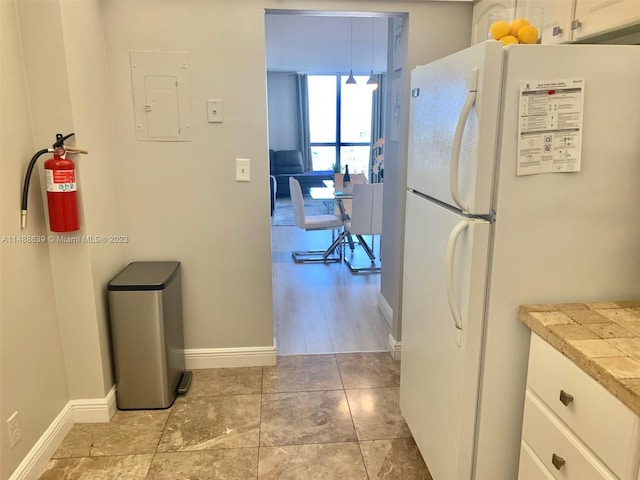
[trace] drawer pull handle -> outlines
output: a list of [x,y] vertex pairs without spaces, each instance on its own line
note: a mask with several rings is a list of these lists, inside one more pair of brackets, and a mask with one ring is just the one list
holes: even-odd
[[552,463],[557,470],[559,470],[564,466],[566,462],[564,458],[557,455],[558,454],[553,453],[552,458]]
[[559,398],[561,403],[567,406],[573,402],[574,398],[572,394],[568,393],[561,389]]
[[558,25],[557,25],[553,27],[552,31],[552,35],[554,36],[558,36],[562,34],[563,33],[563,29]]

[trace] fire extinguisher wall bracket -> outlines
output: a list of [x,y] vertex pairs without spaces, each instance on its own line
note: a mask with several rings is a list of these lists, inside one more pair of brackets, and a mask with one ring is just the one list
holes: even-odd
[[53,152],[54,156],[46,161],[44,166],[47,188],[47,199],[49,215],[50,230],[54,232],[70,232],[79,230],[79,220],[77,202],[77,188],[75,166],[73,162],[66,158],[67,151],[71,153],[89,153],[85,150],[74,148],[65,149],[64,141],[75,134],[64,135],[56,134],[56,142],[49,148],[41,150],[35,154],[28,166],[23,187],[21,218],[21,228],[26,228],[26,223],[28,192],[32,171],[39,157],[48,152]]

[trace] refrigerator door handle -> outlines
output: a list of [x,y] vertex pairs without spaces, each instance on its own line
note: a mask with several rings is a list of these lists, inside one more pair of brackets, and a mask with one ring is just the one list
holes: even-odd
[[458,334],[456,343],[459,347],[461,344],[462,318],[456,303],[457,296],[455,291],[454,278],[454,262],[457,243],[460,236],[469,226],[471,220],[463,220],[456,225],[452,230],[449,236],[446,255],[447,267],[447,275],[446,282],[448,302],[451,315]]
[[450,167],[450,189],[453,200],[462,210],[465,214],[469,212],[469,206],[461,197],[459,190],[459,174],[458,176],[461,146],[465,126],[472,108],[475,103],[477,92],[477,88],[478,68],[473,68],[472,73],[471,84],[464,104],[460,113],[453,140]]

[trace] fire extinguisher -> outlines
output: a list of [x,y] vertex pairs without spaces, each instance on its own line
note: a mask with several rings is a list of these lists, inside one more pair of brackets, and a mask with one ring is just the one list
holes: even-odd
[[89,153],[85,150],[73,147],[65,147],[63,142],[75,134],[71,133],[65,136],[61,134],[56,134],[56,142],[49,148],[38,151],[31,160],[28,166],[23,185],[21,219],[21,228],[26,228],[26,224],[28,193],[31,175],[36,162],[41,155],[52,152],[53,156],[44,163],[50,230],[54,232],[70,232],[80,230],[77,200],[77,187],[75,167],[74,163],[66,157],[67,153]]

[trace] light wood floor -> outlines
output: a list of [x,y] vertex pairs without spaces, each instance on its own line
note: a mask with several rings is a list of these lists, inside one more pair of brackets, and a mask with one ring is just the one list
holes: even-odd
[[[324,249],[331,243],[331,231],[306,232],[294,226],[272,226],[272,250],[274,305],[274,329],[278,354],[289,355],[298,354],[388,351],[387,340],[390,328],[377,307],[380,281],[380,274],[352,274],[345,263],[321,264],[296,264],[291,257],[291,250]],[[356,254],[368,259],[360,247],[356,246]]]

